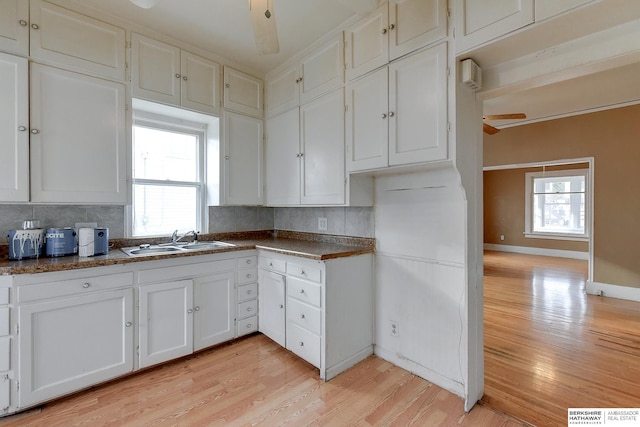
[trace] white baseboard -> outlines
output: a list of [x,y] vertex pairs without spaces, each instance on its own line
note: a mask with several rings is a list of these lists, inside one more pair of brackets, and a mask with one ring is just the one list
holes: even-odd
[[640,302],[640,288],[624,286],[588,281],[586,284],[586,293],[593,295],[598,295],[606,297],[616,298]]
[[545,256],[567,258],[583,260],[589,260],[589,252],[564,250],[529,247],[484,243],[484,250],[489,250],[524,254]]
[[343,372],[375,353],[374,352],[373,345],[371,345],[351,356],[347,358],[343,361],[333,366],[326,368],[325,373],[323,380],[328,381]]

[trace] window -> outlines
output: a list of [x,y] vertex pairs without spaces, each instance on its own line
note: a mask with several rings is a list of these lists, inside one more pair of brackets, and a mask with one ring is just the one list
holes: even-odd
[[145,236],[170,235],[176,229],[181,233],[192,230],[201,231],[205,216],[204,148],[205,144],[205,127],[171,124],[171,119],[164,121],[134,118],[132,146],[133,168],[133,181],[131,236]]
[[556,238],[570,240],[583,240],[588,238],[587,216],[588,180],[588,170],[584,169],[526,173],[526,224],[525,237]]

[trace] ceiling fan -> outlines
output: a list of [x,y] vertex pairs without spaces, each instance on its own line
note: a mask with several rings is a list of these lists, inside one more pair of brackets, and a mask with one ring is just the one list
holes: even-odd
[[[483,120],[502,120],[521,119],[525,119],[527,114],[521,113],[512,113],[510,114],[503,114],[491,115],[483,116]],[[489,135],[493,135],[499,132],[501,130],[483,122],[483,131]]]

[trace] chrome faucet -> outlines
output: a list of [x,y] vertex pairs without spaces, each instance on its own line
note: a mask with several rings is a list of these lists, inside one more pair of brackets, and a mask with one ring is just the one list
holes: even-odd
[[185,238],[190,235],[193,235],[193,242],[196,242],[198,239],[198,235],[196,231],[194,230],[189,231],[183,235],[179,237],[178,236],[178,230],[175,230],[172,235],[171,238],[171,243],[174,244],[178,243],[181,240]]

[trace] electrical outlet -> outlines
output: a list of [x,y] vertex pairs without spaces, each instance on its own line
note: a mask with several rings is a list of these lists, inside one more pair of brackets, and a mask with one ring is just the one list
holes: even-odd
[[322,217],[318,218],[318,230],[321,231],[327,231],[328,228],[327,219],[326,217]]
[[390,331],[390,335],[394,337],[398,337],[399,335],[399,330],[398,323],[395,321],[390,321],[389,323]]
[[505,237],[502,233],[500,236],[500,240],[503,241],[505,240]]

